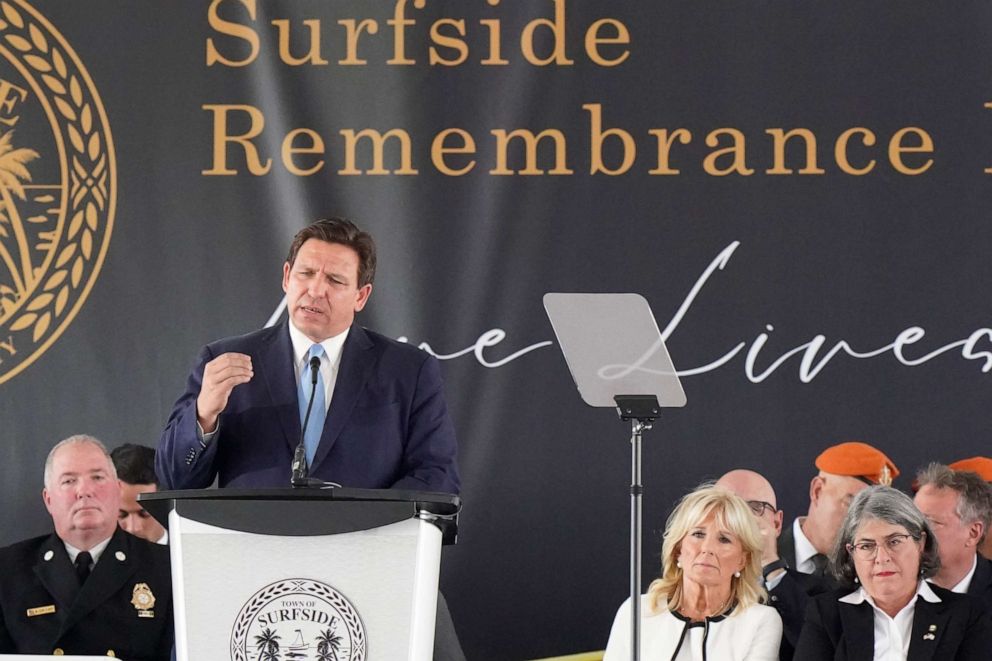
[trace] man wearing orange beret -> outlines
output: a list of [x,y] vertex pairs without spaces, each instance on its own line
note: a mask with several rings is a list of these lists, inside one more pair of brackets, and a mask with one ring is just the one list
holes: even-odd
[[807,516],[795,518],[790,527],[785,529],[779,539],[779,555],[793,568],[802,573],[829,578],[826,568],[828,555],[832,548],[843,519],[854,496],[869,485],[878,484],[889,485],[899,472],[893,462],[881,451],[863,442],[849,441],[827,448],[816,459],[815,464],[819,471],[810,482],[810,502]]
[[[948,467],[956,471],[966,471],[975,473],[988,483],[992,483],[992,458],[981,456],[977,456],[951,463]],[[992,534],[987,534],[978,549],[979,553],[986,558],[992,560]]]

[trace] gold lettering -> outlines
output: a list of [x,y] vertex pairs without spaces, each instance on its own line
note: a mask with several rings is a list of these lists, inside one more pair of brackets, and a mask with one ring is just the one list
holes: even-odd
[[[753,174],[754,170],[747,168],[745,157],[745,137],[741,131],[731,128],[722,128],[711,131],[705,138],[706,145],[710,147],[719,147],[719,136],[728,135],[734,140],[732,146],[712,151],[704,160],[704,170],[709,174],[715,176],[724,176],[735,173],[745,176]],[[725,155],[732,155],[732,163],[728,167],[721,169],[717,167],[717,159]]]
[[[8,336],[7,340],[6,342],[0,341],[0,350],[1,350],[12,356],[16,355],[16,351],[12,336]],[[0,364],[2,364],[3,360],[2,356],[0,356]]]
[[[992,109],[992,102],[987,102],[983,104],[985,109]],[[984,173],[987,174],[992,174],[992,167],[989,167],[984,169]]]
[[[623,23],[615,19],[605,18],[595,22],[588,28],[585,38],[585,47],[588,57],[595,63],[604,67],[613,67],[622,63],[630,56],[630,49],[624,49],[619,55],[609,60],[600,53],[599,44],[621,44],[626,45],[630,43],[630,35],[628,29]],[[599,36],[600,28],[610,25],[615,31],[615,36]]]
[[339,65],[363,65],[367,64],[367,60],[358,58],[358,43],[362,33],[366,32],[373,35],[378,32],[378,23],[373,19],[365,19],[357,23],[352,19],[342,19],[337,22],[346,28],[346,55],[345,59],[337,61]]
[[[281,151],[283,164],[289,173],[299,176],[310,176],[324,167],[324,159],[318,160],[312,167],[304,169],[296,164],[294,156],[298,154],[324,154],[325,146],[321,136],[309,128],[298,128],[290,131],[284,138]],[[307,144],[295,144],[297,136],[310,139]]]
[[[461,176],[472,170],[477,162],[473,158],[464,167],[457,169],[449,167],[445,158],[446,154],[475,154],[476,146],[473,137],[467,131],[456,128],[449,128],[437,134],[432,143],[431,154],[433,163],[436,169],[447,176]],[[445,146],[448,136],[457,136],[461,138],[461,146]]]
[[[407,58],[405,52],[405,43],[406,27],[415,25],[415,20],[405,18],[405,9],[407,0],[396,0],[393,18],[386,21],[389,26],[393,27],[394,39],[394,53],[393,58],[387,61],[387,64],[394,65],[412,65],[416,64],[415,60]],[[414,7],[418,9],[423,9],[427,0],[414,0]]]
[[17,122],[19,117],[13,113],[15,105],[25,100],[28,93],[28,91],[5,80],[0,80],[0,123],[12,128]]
[[456,66],[465,62],[469,53],[468,47],[464,40],[457,37],[444,35],[440,31],[440,25],[451,25],[461,37],[465,37],[465,24],[464,20],[442,19],[435,22],[431,28],[431,38],[434,44],[443,48],[449,48],[459,53],[458,58],[453,60],[444,59],[433,45],[429,50],[429,64],[434,65],[441,64],[447,66]]
[[682,128],[678,128],[669,135],[667,129],[653,129],[649,130],[649,134],[654,135],[658,138],[658,152],[657,167],[649,171],[649,174],[656,175],[679,175],[680,169],[670,167],[670,154],[671,146],[676,138],[682,145],[689,144],[692,138],[691,133],[688,129]]
[[[249,173],[258,176],[266,174],[271,169],[271,159],[266,159],[263,166],[259,157],[258,151],[251,140],[261,134],[265,123],[264,116],[260,110],[250,105],[205,104],[201,108],[214,113],[213,130],[213,168],[201,171],[202,175],[236,175],[238,171],[227,167],[227,143],[233,143],[241,146],[244,151],[246,163]],[[250,129],[241,135],[228,135],[228,115],[231,110],[247,113],[250,120]]]
[[[623,174],[629,170],[636,158],[636,142],[629,132],[618,128],[612,128],[602,131],[602,117],[601,104],[585,104],[581,107],[590,113],[591,139],[591,153],[590,174],[604,173],[610,176],[615,176]],[[621,163],[618,167],[612,169],[605,166],[602,157],[603,144],[607,137],[619,138],[623,152]]]
[[[913,168],[905,164],[902,157],[903,153],[933,153],[933,142],[928,133],[922,129],[915,127],[906,127],[894,133],[890,140],[888,152],[890,161],[895,169],[902,174],[911,175],[920,175],[933,165],[933,159],[926,159],[919,167]],[[903,144],[903,138],[911,133],[919,138],[919,144],[914,146],[907,146]]]
[[[366,138],[372,143],[372,159],[373,167],[364,173],[370,175],[385,175],[389,174],[408,175],[416,175],[419,171],[411,167],[411,143],[409,134],[401,129],[391,129],[384,134],[372,129],[365,129],[357,132],[350,129],[344,129],[339,132],[345,139],[345,167],[337,172],[341,175],[360,175],[364,172],[356,168],[356,148],[360,139]],[[384,168],[384,146],[387,138],[394,138],[400,142],[400,168],[391,172]]]
[[[497,138],[497,161],[495,169],[488,171],[493,175],[540,175],[546,173],[537,167],[537,150],[538,144],[542,139],[551,138],[555,144],[555,167],[547,174],[558,175],[566,175],[575,173],[566,166],[566,141],[564,136],[558,129],[547,129],[535,136],[531,131],[524,129],[518,129],[510,132],[500,129],[495,129],[490,132]],[[519,138],[525,142],[525,168],[517,172],[507,169],[507,157],[508,145],[513,138]]]
[[[501,56],[501,22],[497,19],[484,19],[479,21],[480,24],[488,28],[489,36],[489,54],[487,58],[481,61],[482,65],[490,66],[495,65],[505,65],[510,62]],[[488,4],[494,7],[498,5],[500,0],[487,0]]]
[[[218,7],[226,0],[213,0],[208,10],[208,25],[218,33],[244,40],[250,47],[249,55],[243,59],[234,59],[223,56],[214,44],[213,38],[208,38],[206,44],[206,65],[211,66],[218,63],[231,67],[245,67],[257,58],[259,51],[259,36],[251,27],[222,19],[218,14]],[[256,5],[255,0],[234,0],[241,3],[247,10],[249,18],[254,22],[256,14]]]
[[[521,50],[527,61],[536,66],[546,66],[553,63],[560,66],[571,65],[575,62],[567,58],[565,49],[566,25],[566,0],[552,0],[555,7],[555,19],[540,18],[530,21],[525,27],[521,35]],[[538,27],[545,27],[551,30],[553,38],[553,46],[551,54],[545,58],[539,58],[534,51],[534,34]]]
[[806,166],[799,170],[799,174],[824,174],[825,170],[817,167],[816,148],[816,138],[812,132],[804,128],[798,128],[786,132],[779,128],[772,128],[765,131],[774,138],[773,149],[774,166],[766,171],[767,174],[791,174],[794,170],[785,166],[785,145],[790,138],[799,137],[804,140],[806,148]]
[[860,168],[856,168],[852,166],[848,158],[848,143],[851,137],[857,133],[862,134],[861,142],[866,146],[873,146],[876,142],[876,137],[874,133],[866,128],[858,127],[854,127],[843,132],[837,139],[835,146],[835,160],[842,171],[850,175],[861,176],[865,175],[875,167],[876,163],[876,159],[870,159],[864,167]]
[[303,24],[309,28],[310,38],[310,45],[309,50],[305,56],[297,58],[290,51],[291,32],[289,20],[281,19],[270,22],[278,29],[278,47],[281,60],[291,66],[300,66],[305,64],[320,65],[327,65],[328,61],[321,57],[320,21],[316,19],[303,20]]

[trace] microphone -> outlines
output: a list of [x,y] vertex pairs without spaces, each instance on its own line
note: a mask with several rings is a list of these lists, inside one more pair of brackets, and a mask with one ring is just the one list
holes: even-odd
[[292,465],[291,486],[296,487],[311,486],[309,475],[309,468],[306,455],[305,440],[305,434],[314,401],[318,378],[318,373],[320,366],[320,358],[314,355],[310,360],[309,365],[311,372],[311,380],[312,386],[308,404],[301,429],[300,441],[295,451]]

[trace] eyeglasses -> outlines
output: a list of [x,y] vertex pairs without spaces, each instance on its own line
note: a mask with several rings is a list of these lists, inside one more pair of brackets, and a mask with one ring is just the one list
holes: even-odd
[[[860,542],[846,545],[848,552],[858,559],[865,560],[874,560],[877,555],[879,544],[874,541],[862,541]],[[910,546],[906,542],[911,539],[917,542],[919,538],[909,534],[893,534],[888,537],[882,542],[890,555],[896,555]]]
[[766,508],[773,514],[776,512],[775,506],[767,502],[755,500],[749,500],[745,502],[751,510],[756,516],[761,517],[763,514]]

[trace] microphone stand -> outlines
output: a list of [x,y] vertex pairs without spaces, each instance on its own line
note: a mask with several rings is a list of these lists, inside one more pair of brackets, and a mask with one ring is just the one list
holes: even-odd
[[305,440],[305,434],[313,405],[318,381],[318,372],[320,365],[320,358],[314,355],[309,362],[311,373],[311,391],[308,404],[302,425],[300,441],[295,450],[292,463],[291,486],[295,488],[309,487],[330,488],[340,487],[342,485],[309,477],[309,467],[306,455]]

